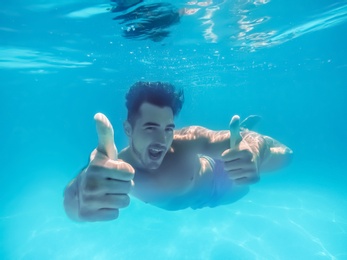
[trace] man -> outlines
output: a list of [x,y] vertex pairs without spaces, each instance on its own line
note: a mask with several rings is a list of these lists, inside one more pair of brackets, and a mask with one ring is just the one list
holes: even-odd
[[91,153],[89,165],[65,188],[64,199],[65,211],[70,218],[77,221],[102,221],[116,219],[119,213],[119,209],[129,205],[129,194],[143,201],[168,210],[177,210],[190,207],[194,209],[205,207],[213,207],[234,202],[246,194],[248,190],[248,185],[259,180],[259,172],[279,169],[290,162],[292,153],[290,149],[269,137],[261,135],[244,128],[240,128],[240,120],[238,116],[234,116],[230,123],[230,131],[214,131],[198,126],[191,126],[175,131],[174,118],[180,111],[184,100],[183,91],[177,91],[172,84],[157,82],[138,82],[132,86],[126,96],[126,104],[128,111],[127,119],[124,123],[124,130],[129,140],[129,145],[118,154],[114,141],[113,128],[107,117],[100,113],[95,115],[98,138],[98,147]]

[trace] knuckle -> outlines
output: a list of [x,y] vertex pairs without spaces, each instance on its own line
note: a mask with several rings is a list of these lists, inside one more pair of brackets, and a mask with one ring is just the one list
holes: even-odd
[[126,183],[125,181],[124,190],[126,194],[130,193],[131,190],[133,185],[132,186],[132,181],[127,181]]
[[111,194],[107,196],[102,198],[102,201],[99,202],[98,207],[101,208],[113,208],[117,209],[119,208],[123,208],[127,207],[130,203],[130,198],[127,194],[111,195]]
[[250,171],[249,177],[248,177],[250,181],[250,183],[255,183],[259,182],[260,178],[260,177],[257,173],[256,171],[252,171],[251,173]]
[[108,212],[108,216],[103,218],[103,220],[113,220],[118,218],[119,216],[119,210],[117,209],[113,210]]
[[122,161],[119,161],[117,164],[117,165],[116,169],[122,178],[126,179],[127,180],[132,180],[134,177],[134,169],[129,164]]
[[93,161],[96,155],[97,151],[97,149],[95,149],[91,152],[90,157],[90,161]]
[[118,198],[119,206],[120,207],[127,207],[130,203],[130,197],[127,195],[123,195]]
[[252,160],[253,159],[253,155],[251,151],[247,150],[245,150],[244,153],[244,158],[247,160]]
[[119,216],[119,210],[117,209],[100,209],[102,210],[98,210],[95,215],[96,216],[94,221],[105,221],[117,219]]
[[226,150],[222,153],[221,158],[222,156],[222,160],[226,161],[227,160],[231,157],[231,153],[232,151],[233,150],[230,149]]
[[260,178],[259,176],[254,176],[254,177],[250,179],[250,182],[253,184],[259,182]]

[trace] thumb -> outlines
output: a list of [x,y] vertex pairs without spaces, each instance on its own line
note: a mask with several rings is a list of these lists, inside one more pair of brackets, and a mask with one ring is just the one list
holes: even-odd
[[240,118],[238,115],[234,115],[231,120],[229,125],[230,133],[230,149],[234,149],[237,148],[238,144],[241,142],[242,138],[240,134]]
[[116,160],[118,156],[117,150],[116,146],[114,142],[114,131],[112,126],[110,122],[107,117],[103,114],[101,113],[97,113],[94,117],[94,119],[96,123],[96,127],[98,138],[98,142],[97,151],[105,155],[109,158],[113,160]]

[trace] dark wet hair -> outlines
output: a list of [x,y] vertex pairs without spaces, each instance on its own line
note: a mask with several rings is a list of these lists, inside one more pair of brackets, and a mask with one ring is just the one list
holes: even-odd
[[126,105],[128,112],[127,120],[133,125],[141,105],[146,102],[161,107],[167,106],[171,108],[174,116],[178,115],[183,105],[184,101],[184,94],[182,89],[176,89],[175,86],[169,83],[157,82],[137,82],[131,86],[126,96]]

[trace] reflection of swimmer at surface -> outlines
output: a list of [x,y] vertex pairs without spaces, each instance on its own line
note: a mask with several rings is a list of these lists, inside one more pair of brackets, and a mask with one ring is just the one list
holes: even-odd
[[133,10],[129,12],[115,17],[114,20],[120,20],[120,24],[124,24],[126,26],[123,30],[123,36],[127,38],[150,39],[154,41],[160,41],[171,33],[167,28],[178,23],[180,20],[180,15],[179,11],[175,7],[168,3],[158,3],[156,4],[142,5]]
[[182,15],[192,15],[199,9],[178,8],[169,3],[159,3],[140,5],[136,6],[144,1],[142,0],[110,0],[117,5],[112,7],[111,12],[124,12],[124,13],[113,18],[115,20],[119,20],[120,24],[124,25],[123,30],[123,35],[125,38],[136,39],[149,39],[153,41],[161,41],[170,34],[169,27],[179,23]]
[[116,3],[116,5],[110,10],[113,12],[118,12],[126,10],[144,1],[142,0],[111,0],[112,3]]

